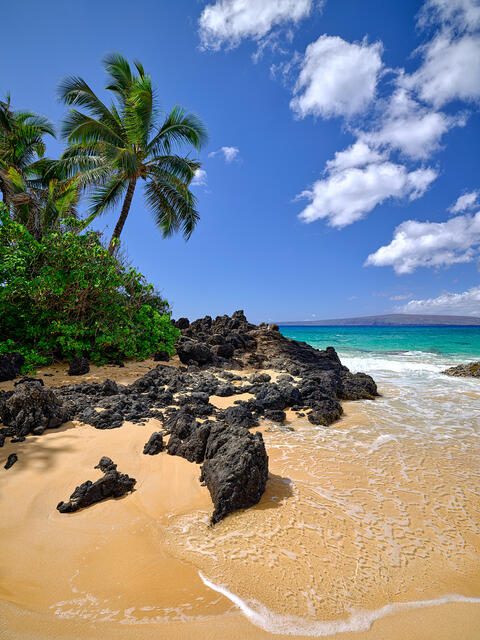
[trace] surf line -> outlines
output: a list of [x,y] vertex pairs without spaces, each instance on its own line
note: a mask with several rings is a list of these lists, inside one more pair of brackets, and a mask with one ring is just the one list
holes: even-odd
[[316,637],[323,637],[340,633],[368,631],[376,620],[398,612],[453,603],[480,604],[480,598],[464,596],[460,594],[449,594],[430,600],[388,604],[380,608],[372,610],[360,610],[353,613],[348,619],[328,622],[316,621],[309,621],[297,616],[277,614],[272,611],[257,601],[251,600],[250,604],[223,586],[215,584],[199,570],[199,575],[205,586],[223,595],[239,608],[251,623],[270,633],[289,635],[300,635]]

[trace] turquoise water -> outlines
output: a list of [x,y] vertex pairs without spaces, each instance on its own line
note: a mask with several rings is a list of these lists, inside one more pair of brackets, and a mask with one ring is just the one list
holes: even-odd
[[466,361],[480,357],[480,327],[334,327],[290,326],[280,328],[282,334],[293,339],[304,341],[319,349],[323,349],[327,346],[333,346],[340,353],[351,355],[369,352],[376,355],[385,354],[398,354],[412,352],[423,352],[431,356],[436,356],[439,360],[443,358],[449,361],[453,358]]

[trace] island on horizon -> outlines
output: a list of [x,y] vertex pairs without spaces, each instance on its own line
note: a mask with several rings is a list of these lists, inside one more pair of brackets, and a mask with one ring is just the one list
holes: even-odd
[[399,326],[480,326],[480,317],[468,316],[440,315],[414,314],[385,314],[379,315],[336,319],[293,321],[285,321],[276,323],[280,326],[378,326],[390,327]]

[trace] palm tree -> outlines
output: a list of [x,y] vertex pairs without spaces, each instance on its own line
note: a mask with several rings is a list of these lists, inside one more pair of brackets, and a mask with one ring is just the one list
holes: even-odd
[[23,179],[27,179],[29,172],[35,172],[35,163],[45,155],[45,144],[43,140],[44,135],[55,135],[52,124],[44,117],[28,111],[12,111],[10,98],[8,94],[6,101],[0,101],[0,190],[4,203],[9,207],[9,197],[15,188],[10,179],[9,175],[20,175]]
[[62,168],[64,177],[78,175],[81,185],[87,188],[93,185],[89,220],[124,200],[108,249],[113,252],[119,239],[130,209],[137,182],[144,180],[146,201],[153,214],[156,224],[165,238],[180,230],[188,240],[199,218],[195,198],[189,189],[190,183],[200,165],[198,161],[174,152],[184,144],[199,150],[207,138],[205,127],[198,117],[177,106],[161,121],[150,76],[146,74],[141,63],[135,60],[133,72],[126,58],[118,54],[110,54],[102,61],[110,79],[106,87],[114,97],[109,109],[82,78],[73,76],[63,80],[59,88],[59,95],[65,104],[84,108],[86,113],[72,108],[63,122],[62,132],[69,145],[59,162]]
[[87,220],[82,221],[78,220],[77,207],[80,195],[79,178],[75,177],[63,180],[53,176],[55,160],[45,159],[34,163],[27,168],[28,180],[12,166],[5,172],[9,185],[9,203],[14,213],[14,219],[24,225],[38,241],[46,232],[57,230],[74,219],[75,229],[79,232],[89,224]]

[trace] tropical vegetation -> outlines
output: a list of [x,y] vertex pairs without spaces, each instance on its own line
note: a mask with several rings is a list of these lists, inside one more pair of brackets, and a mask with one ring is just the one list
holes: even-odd
[[[179,232],[188,240],[199,219],[195,198],[190,189],[191,182],[200,165],[199,161],[182,152],[186,147],[199,150],[206,140],[206,131],[201,119],[178,106],[162,117],[151,79],[138,61],[132,66],[118,53],[105,58],[104,65],[108,75],[107,89],[114,98],[108,107],[81,77],[70,76],[59,84],[59,96],[69,109],[60,129],[67,146],[59,159],[46,158],[46,137],[55,135],[54,127],[47,119],[32,112],[13,110],[9,96],[0,103],[0,316],[0,352],[17,351],[26,356],[25,370],[58,359],[84,355],[97,363],[147,357],[160,348],[173,353],[178,331],[171,325],[168,304],[139,272],[123,263],[118,252],[121,234],[130,211],[134,193],[140,182],[144,184],[145,200],[163,237]],[[104,245],[102,234],[90,228],[97,216],[118,205],[119,216],[110,240]]]

